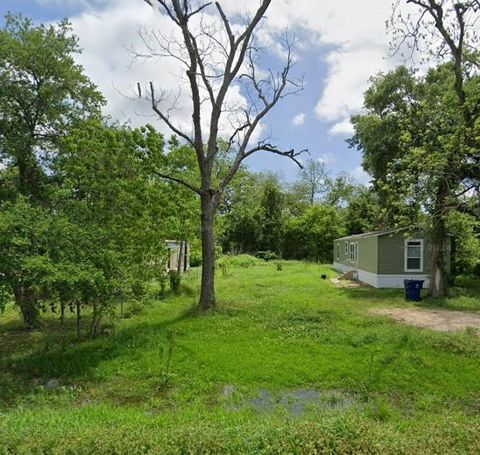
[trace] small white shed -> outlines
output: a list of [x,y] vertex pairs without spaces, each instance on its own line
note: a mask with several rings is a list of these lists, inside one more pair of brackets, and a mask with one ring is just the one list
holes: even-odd
[[190,246],[188,242],[184,240],[165,240],[166,244],[169,251],[169,258],[166,265],[167,271],[176,270],[181,272],[185,272],[190,270],[189,260],[190,254]]

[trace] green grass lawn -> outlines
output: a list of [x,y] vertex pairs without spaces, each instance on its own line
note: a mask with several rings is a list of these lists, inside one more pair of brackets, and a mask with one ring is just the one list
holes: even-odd
[[[113,334],[75,343],[72,319],[63,329],[46,316],[44,332],[24,332],[15,309],[10,308],[0,319],[0,453],[362,453],[477,453],[480,446],[480,339],[473,332],[443,333],[397,324],[387,318],[368,314],[373,307],[407,307],[402,290],[341,289],[319,276],[324,273],[335,275],[329,267],[287,261],[279,272],[273,263],[262,263],[249,268],[233,267],[228,277],[217,276],[219,309],[201,316],[194,309],[199,283],[198,271],[193,270],[185,281],[184,294],[161,301],[152,301],[141,314],[119,321]],[[428,303],[457,309],[480,310],[480,290],[464,280],[449,301]]]

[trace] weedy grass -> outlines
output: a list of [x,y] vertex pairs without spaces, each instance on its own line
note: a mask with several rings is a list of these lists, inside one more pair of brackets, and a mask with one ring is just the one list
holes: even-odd
[[[0,322],[0,453],[390,453],[474,453],[480,445],[480,340],[474,332],[440,333],[399,324],[387,318],[368,314],[372,307],[408,307],[401,290],[352,289],[338,288],[320,275],[335,276],[335,272],[328,266],[297,262],[283,262],[280,271],[273,262],[258,261],[248,267],[232,264],[228,274],[217,274],[218,309],[201,315],[194,306],[199,291],[199,272],[195,270],[182,280],[183,293],[152,302],[141,312],[118,322],[114,334],[76,343],[72,319],[62,328],[47,315],[45,319],[46,331],[23,332],[16,310],[9,309]],[[448,301],[421,303],[459,309],[480,310],[480,290],[465,279]]]

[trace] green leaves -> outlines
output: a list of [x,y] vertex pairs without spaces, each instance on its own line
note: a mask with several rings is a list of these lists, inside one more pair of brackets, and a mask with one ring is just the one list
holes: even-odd
[[69,23],[65,21],[55,25],[44,25],[34,26],[30,20],[21,16],[6,15],[4,28],[0,30],[0,123],[0,159],[17,168],[18,172],[17,188],[21,194],[43,201],[48,197],[46,188],[48,177],[46,170],[55,154],[58,139],[65,136],[74,124],[93,115],[98,115],[104,102],[103,97],[85,75],[81,66],[75,63],[73,56],[80,52],[76,38],[72,33]]

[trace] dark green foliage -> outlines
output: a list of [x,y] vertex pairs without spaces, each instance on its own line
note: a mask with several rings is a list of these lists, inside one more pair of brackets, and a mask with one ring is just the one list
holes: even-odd
[[284,197],[281,189],[277,181],[273,178],[266,181],[264,188],[262,198],[260,202],[263,212],[262,232],[260,238],[261,249],[273,251],[279,254],[280,252],[282,233]]
[[166,298],[166,293],[167,283],[169,280],[167,272],[163,272],[159,275],[158,279],[160,287],[160,291],[158,297],[162,300]]
[[356,194],[352,196],[350,202],[345,211],[345,217],[346,231],[347,235],[350,235],[373,231],[382,227],[380,223],[380,206],[378,200],[378,196],[372,189],[362,188],[358,188]]
[[283,257],[287,259],[300,259],[305,258],[326,263],[333,261],[333,256],[332,247],[334,238],[342,237],[345,233],[345,229],[342,218],[337,209],[331,207],[319,205],[312,205],[301,217],[293,217],[288,220],[284,229]]
[[[374,176],[374,185],[382,210],[379,214],[380,222],[392,225],[410,225],[427,220],[432,230],[432,261],[439,270],[443,264],[449,226],[458,239],[458,253],[454,259],[454,267],[459,273],[473,267],[478,253],[473,253],[472,258],[466,258],[465,249],[472,251],[476,235],[471,220],[478,219],[478,170],[476,162],[478,155],[478,136],[475,132],[476,127],[465,127],[464,110],[459,107],[455,89],[455,77],[452,64],[448,63],[431,69],[426,76],[417,75],[414,71],[401,67],[387,74],[381,74],[372,79],[364,101],[366,113],[354,116],[352,120],[356,132],[350,144],[362,150],[364,167]],[[363,221],[356,217],[371,219],[375,216],[370,210],[371,204],[364,195],[356,201],[348,218],[355,223],[349,230],[363,230]],[[480,101],[480,79],[478,74],[466,72],[464,82],[464,87],[469,107]],[[444,292],[441,285],[435,292]],[[478,111],[472,111],[472,115],[478,116]]]
[[234,266],[242,267],[243,268],[249,268],[253,266],[259,262],[257,258],[253,256],[246,254],[240,254],[242,255],[231,256],[229,259],[230,264]]
[[278,256],[275,252],[268,250],[266,251],[258,251],[255,253],[255,257],[266,261],[270,261],[278,258]]
[[176,270],[170,270],[168,274],[169,274],[169,278],[170,286],[171,290],[176,294],[180,294],[181,277],[181,273]]

